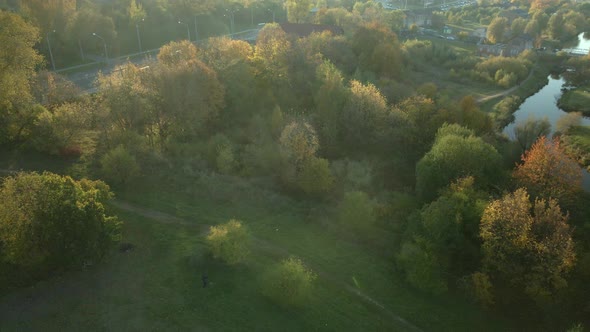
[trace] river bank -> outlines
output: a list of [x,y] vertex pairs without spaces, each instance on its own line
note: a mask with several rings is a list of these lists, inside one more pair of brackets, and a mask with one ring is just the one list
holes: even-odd
[[563,145],[571,156],[575,158],[586,170],[590,172],[590,126],[575,126],[571,128],[566,133],[560,136],[560,139]]
[[567,112],[581,112],[585,116],[590,116],[590,87],[577,87],[579,88],[570,89],[566,90],[562,95],[557,104],[559,108],[560,108]]

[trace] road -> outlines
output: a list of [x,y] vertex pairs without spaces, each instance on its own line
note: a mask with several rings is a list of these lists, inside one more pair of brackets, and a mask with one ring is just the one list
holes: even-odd
[[[146,66],[156,61],[159,48],[138,53],[129,54],[108,60],[100,57],[94,57],[97,61],[87,64],[60,69],[55,72],[63,75],[86,93],[92,93],[96,92],[96,87],[93,87],[99,72],[108,75],[114,72],[122,64],[129,62],[139,66],[141,65]],[[256,29],[249,29],[223,36],[237,40],[243,40],[249,42],[255,42],[261,28]],[[200,40],[195,42],[197,45],[205,43],[207,40]],[[74,71],[73,73],[67,74],[68,71]],[[89,68],[86,70],[83,68]]]

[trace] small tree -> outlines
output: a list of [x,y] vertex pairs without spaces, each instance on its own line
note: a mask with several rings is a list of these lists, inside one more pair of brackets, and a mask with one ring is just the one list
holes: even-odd
[[105,178],[115,184],[123,185],[128,181],[139,175],[140,169],[135,157],[129,153],[123,145],[120,145],[106,153],[100,160],[102,173]]
[[297,176],[297,183],[300,189],[304,191],[307,194],[319,194],[328,192],[333,187],[334,179],[331,173],[328,160],[322,158],[312,157],[310,159],[306,160]]
[[536,119],[534,116],[530,116],[527,120],[523,122],[519,122],[514,128],[514,138],[518,143],[523,151],[529,149],[538,138],[542,136],[546,136],[550,134],[551,130],[551,125],[547,118],[540,119]]
[[313,284],[317,276],[310,269],[306,267],[300,259],[292,257],[284,260],[267,271],[263,278],[263,294],[270,298],[274,301],[282,305],[291,306],[302,306],[310,299],[313,288]]
[[222,260],[228,264],[233,265],[244,261],[247,257],[249,253],[249,234],[245,226],[243,226],[241,221],[233,219],[224,224],[216,226],[212,226],[206,239],[207,240],[207,244],[214,257]]
[[298,166],[300,166],[302,162],[314,156],[319,148],[319,142],[314,128],[307,121],[293,121],[284,128],[280,137],[280,143],[288,157]]
[[338,207],[338,221],[342,226],[352,230],[366,232],[373,227],[377,219],[375,211],[375,204],[366,193],[359,191],[354,191],[346,193],[343,200]]
[[571,112],[573,113],[568,113],[560,118],[557,122],[556,126],[556,130],[562,134],[567,133],[567,132],[571,127],[575,126],[579,126],[581,125],[582,117],[582,113],[580,112]]

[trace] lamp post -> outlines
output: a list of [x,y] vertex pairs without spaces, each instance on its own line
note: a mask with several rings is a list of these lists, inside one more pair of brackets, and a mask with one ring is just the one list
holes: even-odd
[[[142,53],[142,47],[140,35],[139,28],[139,22],[136,22],[135,26],[136,26],[137,39],[138,39],[139,52]],[[141,19],[142,23],[144,20],[145,19]]]
[[199,39],[198,32],[197,21],[197,17],[196,14],[194,18],[195,32],[195,41],[198,41]]
[[93,33],[93,36],[95,36],[99,38],[103,41],[104,51],[106,60],[108,63],[108,55],[106,42],[104,38],[99,35],[95,33]]
[[188,24],[183,22],[179,20],[178,23],[179,24],[185,25],[187,28],[187,32],[188,40],[190,43],[191,39],[190,34],[190,29]]
[[268,9],[266,10],[272,13],[272,20],[274,24],[275,22],[275,10]]
[[234,28],[234,13],[239,11],[238,9],[234,10],[226,9],[229,15],[228,15],[230,22],[230,34],[234,33],[235,29]]
[[53,30],[46,34],[46,38],[48,46],[50,57],[52,68],[54,72],[56,69],[53,55],[50,41],[49,36],[49,35],[52,31],[54,33],[57,31]]

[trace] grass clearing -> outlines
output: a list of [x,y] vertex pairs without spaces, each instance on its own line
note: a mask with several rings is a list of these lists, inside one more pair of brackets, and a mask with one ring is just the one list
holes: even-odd
[[[395,270],[391,257],[387,254],[347,240],[330,225],[331,216],[324,205],[318,203],[310,214],[310,203],[301,202],[255,185],[251,181],[223,176],[209,176],[206,180],[195,178],[172,179],[155,182],[145,181],[118,195],[120,201],[133,205],[135,209],[112,207],[124,222],[123,241],[132,243],[137,247],[129,253],[114,252],[108,260],[85,271],[72,272],[12,293],[0,299],[0,319],[2,330],[92,331],[105,330],[143,331],[148,330],[180,331],[185,330],[208,331],[243,330],[258,331],[407,331],[412,329],[397,319],[397,314],[423,330],[450,331],[507,331],[512,327],[504,320],[482,311],[475,305],[453,295],[433,298],[411,289]],[[261,295],[259,279],[266,267],[291,255],[299,257],[319,275],[313,297],[308,305],[302,308],[281,308]],[[205,250],[204,236],[208,226],[225,222],[231,218],[240,219],[247,225],[255,238],[251,257],[245,266],[230,267],[211,259]],[[210,287],[202,289],[200,276],[205,272],[209,275]],[[164,213],[174,215],[164,219]]]

